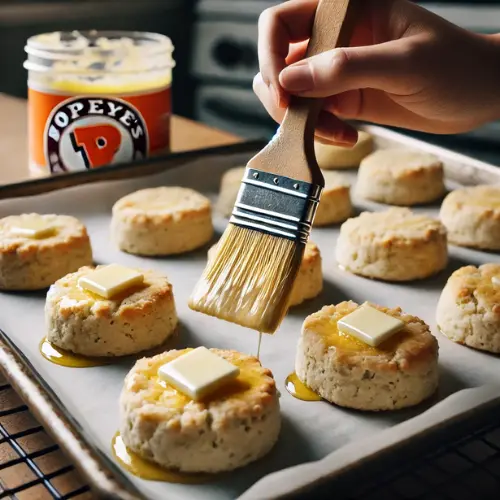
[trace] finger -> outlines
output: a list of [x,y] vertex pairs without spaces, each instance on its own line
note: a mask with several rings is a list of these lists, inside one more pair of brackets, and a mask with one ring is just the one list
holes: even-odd
[[[329,143],[347,145],[351,146],[355,144],[357,140],[357,131],[352,127],[333,115],[329,112],[324,111],[320,113],[316,130],[316,136]],[[277,106],[272,93],[269,88],[264,82],[259,73],[254,79],[253,87],[256,94],[266,109],[269,114],[277,123],[281,123],[287,111]]]
[[[285,63],[287,65],[292,64],[302,59],[303,59],[307,49],[308,41],[295,43],[290,45],[288,54]],[[285,109],[289,106],[290,94],[286,92],[280,87],[279,94],[274,96],[277,102],[277,107]],[[270,86],[272,91],[274,92],[274,86]]]
[[285,113],[285,109],[277,105],[277,101],[273,92],[265,83],[263,80],[262,76],[259,72],[254,78],[253,83],[253,89],[255,93],[264,106],[266,110],[269,114],[277,123],[281,123],[282,120]]
[[338,48],[298,62],[283,69],[279,78],[281,86],[288,92],[309,97],[325,97],[353,90],[371,88],[398,95],[407,95],[418,92],[423,86],[422,67],[422,61],[417,61],[415,48],[416,44],[415,36],[371,46],[360,47]]
[[[411,111],[388,95],[381,91],[372,89],[350,91],[325,99],[324,110],[344,119],[351,120],[369,121],[378,124],[417,130],[434,133],[447,133],[450,129],[450,123],[441,123],[437,120],[432,118],[428,118]],[[461,131],[459,122],[457,124],[457,131]]]
[[407,123],[410,127],[412,123],[421,123],[423,119],[419,116],[400,105],[389,96],[382,91],[371,89],[364,89],[345,92],[324,100],[324,110],[337,116],[345,120],[353,120],[366,121],[395,126],[399,126]]
[[265,84],[273,88],[279,105],[281,90],[279,83],[279,74],[286,65],[285,61],[289,51],[289,44],[309,39],[315,12],[319,0],[292,0],[265,10],[259,17],[258,29],[259,33],[258,40],[258,54],[260,71]]
[[285,62],[287,66],[295,63],[301,60],[305,57],[306,51],[307,51],[308,41],[303,41],[305,42],[301,42],[295,43],[290,45],[288,54],[286,58]]
[[315,136],[323,142],[351,147],[355,145],[358,139],[358,133],[356,129],[339,118],[326,111],[322,111],[319,116],[315,132]]
[[[363,101],[366,97],[368,89],[364,90],[354,90],[345,92],[325,98],[323,106],[324,110],[341,117],[344,119],[359,120],[363,120],[367,112],[367,103]],[[380,94],[380,98],[383,102],[382,106],[386,103],[387,95],[380,91],[374,91],[378,94]]]

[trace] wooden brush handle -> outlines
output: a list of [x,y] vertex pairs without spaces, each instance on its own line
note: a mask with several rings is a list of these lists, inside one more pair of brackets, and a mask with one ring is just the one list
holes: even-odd
[[307,49],[305,57],[310,57],[340,46],[344,46],[348,44],[352,28],[348,22],[348,14],[356,0],[319,0],[315,16],[310,40]]
[[[320,185],[324,184],[323,176],[317,164],[314,152],[314,133],[318,117],[322,107],[323,99],[292,96],[285,116],[280,128],[280,148],[283,155],[283,162],[279,172],[290,177],[309,181]],[[354,11],[353,4],[360,0],[320,0],[316,12],[310,41],[307,48],[306,57],[310,57],[334,48],[348,45],[352,30],[354,18]],[[302,162],[293,161],[300,153],[304,154],[310,171],[310,179],[304,178],[304,168]],[[296,148],[300,148],[300,152]]]

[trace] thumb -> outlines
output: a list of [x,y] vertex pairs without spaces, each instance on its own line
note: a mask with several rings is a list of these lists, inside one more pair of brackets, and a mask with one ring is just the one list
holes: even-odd
[[334,49],[303,60],[293,64],[282,70],[279,77],[280,83],[284,90],[294,94],[310,97],[326,97],[352,90],[370,88],[401,95],[408,95],[416,92],[420,80],[417,76],[423,69],[418,67],[418,60],[415,56],[415,37],[410,37],[371,46],[340,48]]

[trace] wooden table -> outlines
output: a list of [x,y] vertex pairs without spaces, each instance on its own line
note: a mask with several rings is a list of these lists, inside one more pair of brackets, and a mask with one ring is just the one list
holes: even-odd
[[[93,498],[92,494],[86,489],[83,482],[66,458],[30,413],[28,409],[23,408],[23,403],[0,372],[0,431],[3,429],[11,435],[24,434],[15,440],[24,453],[31,456],[35,464],[43,474],[54,474],[53,484],[62,496],[74,491],[77,495],[70,497],[81,500]],[[0,112],[2,119],[0,123],[0,184],[16,182],[29,178],[27,147],[27,124],[26,101],[0,95]],[[172,130],[172,150],[179,151],[231,144],[241,141],[238,137],[180,117],[173,117]],[[7,440],[0,434],[0,499],[4,490],[20,487],[37,480],[36,474],[24,463],[19,460],[19,454]],[[54,498],[41,481],[29,488],[16,493],[15,499],[23,500],[46,500]],[[42,456],[37,456],[41,450],[52,450]]]

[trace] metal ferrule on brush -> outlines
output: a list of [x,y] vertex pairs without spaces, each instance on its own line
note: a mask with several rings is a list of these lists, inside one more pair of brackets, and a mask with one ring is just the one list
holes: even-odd
[[299,241],[304,244],[307,242],[322,190],[321,186],[250,168],[247,167],[230,220],[233,225],[252,229],[277,236]]

